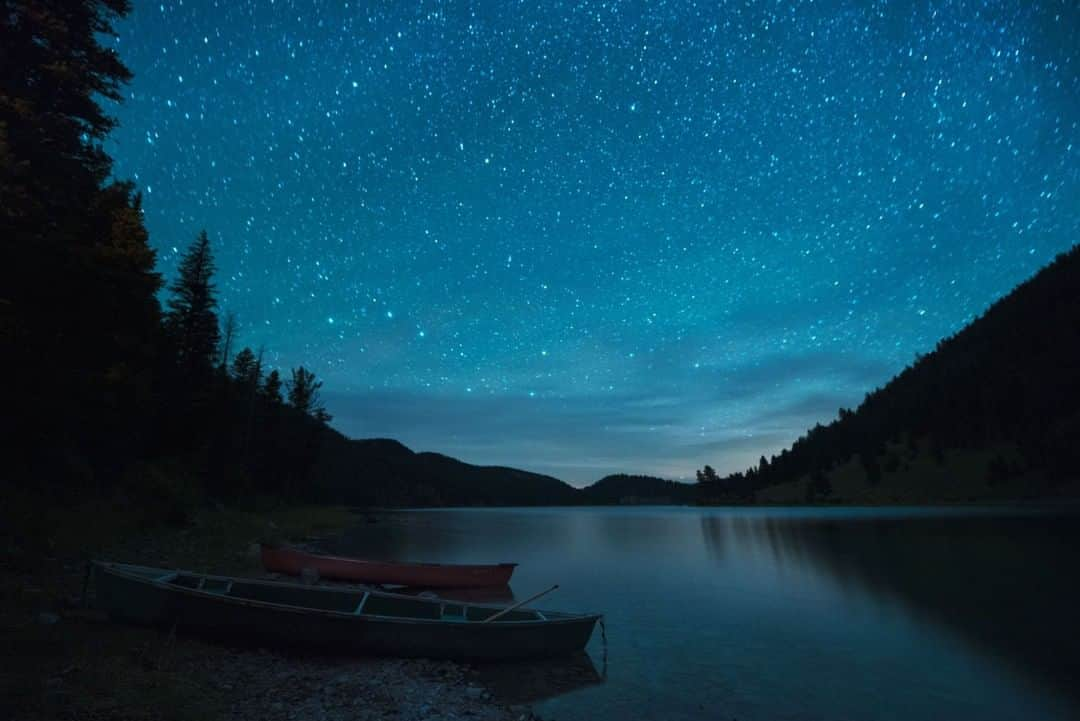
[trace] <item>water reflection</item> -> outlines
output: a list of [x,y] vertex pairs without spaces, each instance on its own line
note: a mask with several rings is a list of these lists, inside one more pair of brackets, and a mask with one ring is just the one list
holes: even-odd
[[485,682],[508,702],[537,702],[540,715],[569,721],[624,718],[690,721],[703,718],[776,719],[854,718],[893,721],[966,717],[990,721],[1076,718],[1080,702],[1072,684],[1080,649],[1080,617],[1072,608],[1080,582],[1072,571],[1080,517],[1012,510],[715,508],[463,509],[381,514],[377,523],[358,523],[333,550],[349,555],[452,563],[519,562],[511,583],[521,598],[558,582],[560,591],[544,599],[541,608],[605,613],[611,667],[603,667],[607,644],[595,633],[586,657],[506,666],[502,678]]
[[867,592],[881,601],[898,601],[921,621],[946,627],[982,655],[991,655],[1038,684],[1046,684],[1080,704],[1080,616],[1076,609],[1080,581],[1075,574],[1075,555],[1080,546],[1080,517],[1073,513],[1030,512],[1005,517],[983,513],[864,514],[857,511],[823,516],[798,513],[759,515],[707,515],[700,518],[703,539],[713,559],[723,559],[728,552],[746,555],[767,551],[777,567],[809,567],[826,574],[848,592]]
[[569,657],[479,666],[475,672],[482,683],[492,690],[497,699],[504,704],[532,704],[585,688],[603,683],[605,679],[604,671],[598,670],[590,655],[581,652]]

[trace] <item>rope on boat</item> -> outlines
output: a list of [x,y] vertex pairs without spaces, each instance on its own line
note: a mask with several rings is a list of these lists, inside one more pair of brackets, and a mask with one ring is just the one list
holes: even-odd
[[608,656],[608,647],[605,622],[602,616],[599,620],[599,625],[601,630],[602,646],[602,663],[601,678],[606,679],[607,674]]

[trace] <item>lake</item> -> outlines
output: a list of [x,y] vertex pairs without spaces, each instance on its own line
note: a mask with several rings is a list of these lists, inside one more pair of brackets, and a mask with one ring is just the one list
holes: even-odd
[[519,562],[511,590],[520,599],[556,583],[561,587],[536,605],[541,608],[604,613],[606,639],[598,626],[584,656],[561,660],[480,668],[479,673],[506,702],[531,702],[545,719],[737,719],[741,721],[792,719],[1080,719],[1080,609],[1075,557],[1080,546],[1080,513],[1032,508],[913,509],[608,507],[604,508],[458,509],[380,513],[376,523],[357,522],[330,549],[365,557],[446,562]]

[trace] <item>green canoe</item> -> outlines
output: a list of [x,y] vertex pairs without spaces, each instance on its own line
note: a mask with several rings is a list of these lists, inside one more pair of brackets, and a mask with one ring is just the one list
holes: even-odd
[[583,650],[600,615],[518,609],[491,619],[503,607],[423,598],[372,591],[235,578],[107,562],[93,562],[95,604],[117,620],[248,639],[255,642],[370,654],[479,661],[552,656]]

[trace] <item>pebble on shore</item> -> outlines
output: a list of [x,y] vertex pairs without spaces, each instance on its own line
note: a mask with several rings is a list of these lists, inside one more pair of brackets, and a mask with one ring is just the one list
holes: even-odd
[[256,721],[364,721],[371,719],[431,720],[532,721],[538,718],[526,707],[509,707],[494,702],[487,691],[469,683],[467,667],[451,662],[410,659],[361,658],[357,659],[297,657],[262,650],[236,650],[209,661],[205,670],[219,688],[231,698],[230,713],[233,719]]

